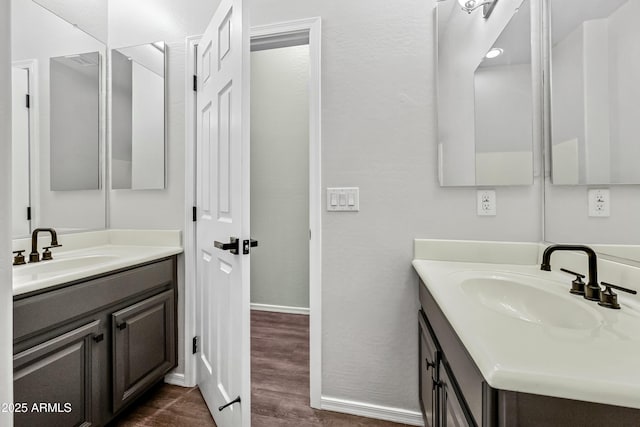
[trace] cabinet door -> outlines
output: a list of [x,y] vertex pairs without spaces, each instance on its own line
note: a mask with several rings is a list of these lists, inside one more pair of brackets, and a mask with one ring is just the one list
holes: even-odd
[[176,365],[176,342],[174,300],[174,292],[170,290],[145,300],[112,314],[113,348],[113,412],[118,411],[121,407],[163,376]]
[[439,368],[440,382],[439,382],[441,409],[440,415],[441,422],[441,426],[446,427],[475,427],[476,425],[466,408],[465,404],[459,396],[456,385],[452,379],[452,377],[442,361],[440,361]]
[[437,348],[424,319],[422,311],[419,311],[419,326],[420,342],[419,353],[420,361],[419,365],[420,373],[419,378],[420,398],[425,424],[426,427],[436,427],[438,418],[438,395],[436,385],[439,381],[438,374],[438,363],[439,354]]
[[94,338],[98,341],[99,323],[97,320],[14,355],[14,400],[17,404],[14,421],[16,427],[25,426],[38,426],[57,427],[80,426],[85,427],[97,424],[92,404],[92,396],[98,388],[98,369],[95,355]]

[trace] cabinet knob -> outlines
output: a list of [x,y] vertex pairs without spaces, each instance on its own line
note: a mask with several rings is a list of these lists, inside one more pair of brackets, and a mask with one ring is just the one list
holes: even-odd
[[125,322],[118,324],[117,327],[119,330],[123,330],[127,328],[127,323]]
[[93,338],[94,342],[98,343],[104,340],[104,334],[100,333],[102,334],[94,335]]

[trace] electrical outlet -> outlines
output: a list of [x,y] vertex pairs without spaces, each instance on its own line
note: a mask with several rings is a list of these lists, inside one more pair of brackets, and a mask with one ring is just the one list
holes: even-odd
[[495,190],[477,190],[477,215],[482,216],[496,216],[496,194]]
[[610,217],[610,193],[609,189],[588,189],[588,215],[591,217]]

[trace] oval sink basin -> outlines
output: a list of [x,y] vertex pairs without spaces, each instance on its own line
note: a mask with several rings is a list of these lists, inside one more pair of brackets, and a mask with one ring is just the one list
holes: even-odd
[[540,288],[544,281],[525,277],[492,275],[488,277],[473,277],[461,281],[461,286],[464,292],[484,306],[499,313],[528,322],[549,326],[572,329],[589,329],[597,327],[600,323],[600,318],[594,310],[586,305],[582,298],[554,293]]
[[64,274],[70,270],[87,268],[106,263],[116,260],[118,257],[114,255],[86,255],[81,257],[57,259],[46,261],[41,261],[37,263],[31,263],[13,268],[13,278],[15,284],[25,280],[32,280],[60,274]]

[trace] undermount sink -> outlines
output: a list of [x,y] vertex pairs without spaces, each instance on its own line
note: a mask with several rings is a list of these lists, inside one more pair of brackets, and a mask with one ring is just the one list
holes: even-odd
[[118,257],[114,255],[85,255],[72,258],[68,258],[56,259],[48,261],[42,261],[14,267],[13,272],[14,283],[24,280],[32,280],[48,276],[63,274],[68,271],[78,269],[87,268],[106,263],[116,260]]
[[548,326],[571,329],[591,329],[597,327],[601,322],[600,315],[581,298],[573,296],[568,293],[568,287],[566,295],[544,289],[550,285],[555,286],[533,276],[505,273],[468,272],[460,282],[460,286],[466,295],[474,299],[485,307],[501,314],[532,323]]

